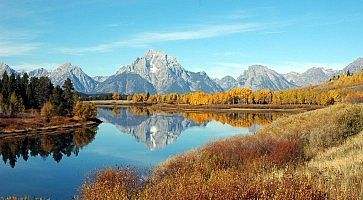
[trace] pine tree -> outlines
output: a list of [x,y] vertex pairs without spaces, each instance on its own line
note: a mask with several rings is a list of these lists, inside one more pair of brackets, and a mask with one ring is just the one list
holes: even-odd
[[70,79],[68,77],[67,79],[64,83],[63,87],[64,91],[63,94],[64,102],[64,106],[65,114],[67,115],[71,115],[73,111],[74,101],[74,88],[72,83]]
[[56,86],[53,90],[50,98],[50,102],[53,104],[54,108],[55,115],[61,116],[65,115],[64,110],[64,106],[63,91],[60,86]]

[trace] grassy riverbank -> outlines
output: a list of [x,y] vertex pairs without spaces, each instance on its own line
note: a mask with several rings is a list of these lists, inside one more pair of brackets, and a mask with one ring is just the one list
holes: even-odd
[[322,109],[294,115],[278,119],[271,124],[258,131],[255,135],[234,137],[224,140],[214,142],[200,148],[172,158],[157,167],[148,178],[141,178],[136,171],[124,169],[107,169],[97,172],[94,179],[84,184],[81,188],[81,198],[86,199],[226,199],[363,199],[363,171],[362,167],[363,157],[363,105],[354,105],[340,104]]
[[40,116],[34,115],[28,115],[24,114],[23,116],[19,117],[0,117],[0,137],[14,135],[25,132],[32,132],[36,131],[47,132],[47,131],[54,132],[55,130],[59,130],[79,127],[84,126],[93,126],[97,125],[102,122],[96,118],[84,121],[70,117],[62,117],[58,116],[53,118],[50,122],[45,122]]

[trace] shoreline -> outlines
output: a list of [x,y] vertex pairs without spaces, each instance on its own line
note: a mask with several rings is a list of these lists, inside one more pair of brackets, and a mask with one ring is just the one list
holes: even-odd
[[67,131],[83,127],[90,128],[97,127],[100,123],[101,125],[102,121],[98,119],[95,119],[84,122],[76,122],[71,124],[53,125],[39,127],[35,127],[20,129],[8,129],[4,128],[3,130],[0,130],[0,139],[6,138],[8,137],[12,137],[28,135],[41,135],[54,133],[58,133],[61,131]]
[[278,105],[272,104],[225,104],[203,105],[174,104],[160,103],[162,104],[140,103],[135,103],[128,101],[123,100],[119,101],[111,100],[103,100],[99,101],[88,101],[94,103],[97,107],[102,108],[125,107],[133,107],[131,106],[140,107],[144,107],[164,111],[171,111],[194,112],[200,112],[204,111],[213,112],[301,112],[319,109],[325,107],[323,106],[315,105],[295,104]]

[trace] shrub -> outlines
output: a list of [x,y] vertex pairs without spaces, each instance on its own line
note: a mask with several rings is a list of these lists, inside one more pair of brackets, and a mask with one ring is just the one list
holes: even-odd
[[113,169],[109,168],[96,173],[94,179],[89,182],[84,184],[81,189],[81,195],[82,199],[86,200],[101,199],[107,199],[111,200],[118,199],[136,199],[139,191],[142,186],[141,178],[135,171],[128,169],[127,170],[121,169]]
[[94,103],[87,103],[80,101],[78,101],[75,106],[74,109],[74,116],[84,121],[91,119],[96,117],[97,113],[97,109]]
[[[92,182],[86,184],[82,187],[83,195],[103,193],[114,198],[143,199],[277,199],[344,199],[342,198],[357,199],[363,197],[362,184],[363,171],[361,166],[362,150],[361,137],[351,141],[351,137],[358,134],[363,128],[363,107],[358,105],[351,105],[341,104],[322,109],[295,115],[279,119],[258,131],[255,135],[235,137],[210,143],[203,147],[174,157],[159,165],[150,175],[147,180],[141,183],[142,187],[135,187],[128,183],[136,180],[123,170],[100,172],[105,174],[105,179],[97,178]],[[358,155],[357,162],[350,162],[339,170],[328,168],[320,163],[330,163],[329,159],[340,161],[340,166],[344,163],[347,155],[352,155],[351,151]],[[346,189],[338,188],[341,184],[352,188]],[[132,195],[126,196],[131,191]]]
[[49,123],[54,115],[54,108],[52,104],[53,103],[47,102],[45,103],[44,104],[41,109],[41,116],[43,119],[44,120]]

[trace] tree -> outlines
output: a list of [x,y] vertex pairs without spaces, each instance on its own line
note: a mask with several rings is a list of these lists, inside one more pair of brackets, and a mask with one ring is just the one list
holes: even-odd
[[2,81],[1,79],[2,85],[2,90],[0,91],[3,96],[5,105],[8,102],[9,98],[10,91],[9,90],[9,77],[6,71],[5,71],[2,77]]
[[54,115],[54,108],[52,103],[51,102],[48,102],[44,103],[44,104],[41,109],[41,117],[48,123],[49,123]]
[[65,114],[70,116],[72,114],[74,103],[74,88],[72,83],[70,79],[68,78],[67,78],[64,83],[63,87],[64,91],[63,93],[64,103],[64,108]]
[[11,95],[9,102],[8,109],[9,114],[13,117],[14,116],[20,112],[24,112],[25,109],[23,104],[22,100],[17,97],[14,91]]
[[65,100],[63,98],[63,91],[60,86],[56,86],[53,90],[50,98],[50,102],[54,105],[54,109],[55,115],[61,116],[65,115],[64,108],[64,104]]
[[120,100],[121,98],[120,94],[118,92],[114,92],[112,95],[112,99],[116,101]]
[[3,96],[0,92],[0,114],[4,113],[4,112],[5,108],[4,110],[5,105]]
[[74,107],[74,116],[77,118],[83,120],[81,121],[85,121],[96,117],[97,113],[97,109],[94,103],[85,103],[81,101],[77,101],[75,106]]

